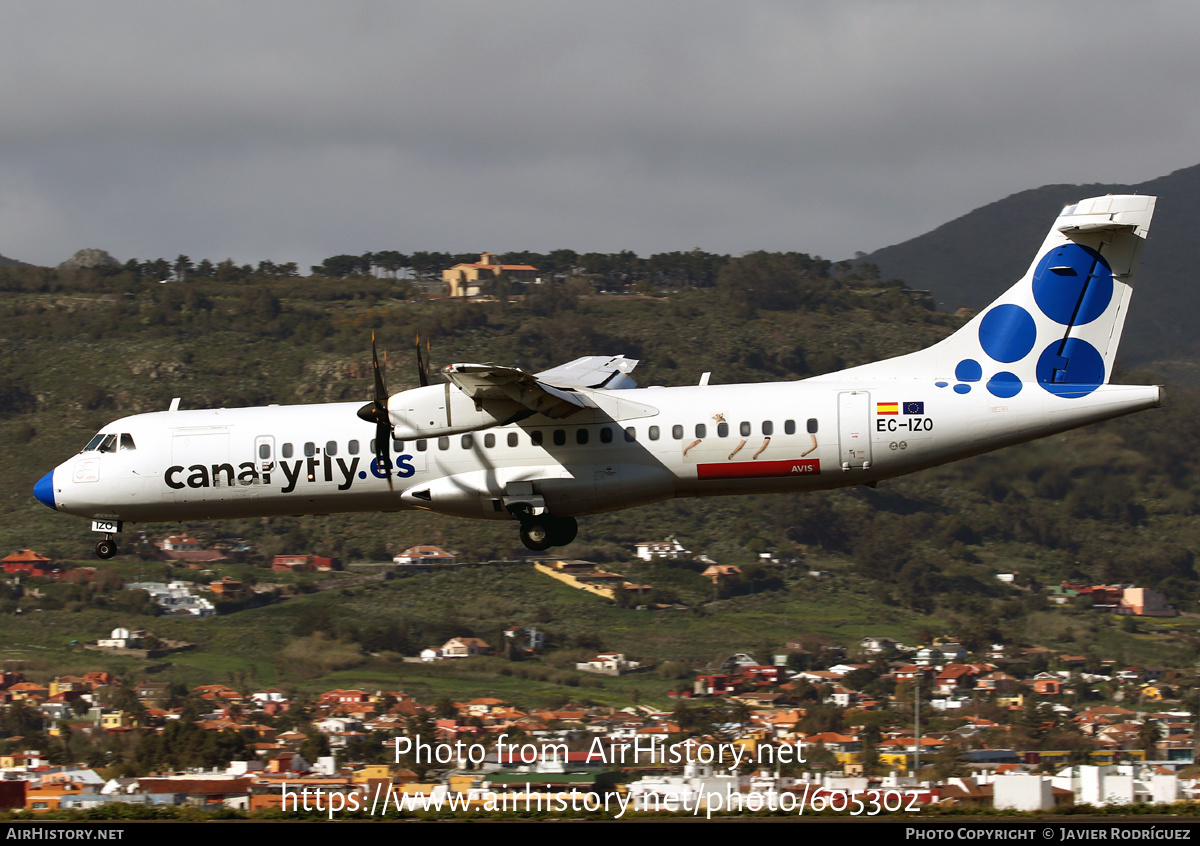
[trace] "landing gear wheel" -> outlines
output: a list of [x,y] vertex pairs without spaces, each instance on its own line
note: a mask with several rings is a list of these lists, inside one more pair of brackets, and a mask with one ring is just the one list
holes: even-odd
[[95,549],[96,555],[100,558],[106,560],[113,558],[117,552],[117,547],[114,541],[110,539],[105,539],[97,542]]
[[578,524],[576,519],[572,517],[555,517],[550,524],[550,537],[553,546],[564,546],[570,544],[576,537],[578,533]]
[[539,518],[521,523],[519,532],[522,543],[531,551],[540,552],[549,549],[553,544],[549,527],[550,523]]

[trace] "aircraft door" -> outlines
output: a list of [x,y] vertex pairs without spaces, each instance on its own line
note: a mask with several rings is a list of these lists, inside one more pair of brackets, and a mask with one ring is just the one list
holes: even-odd
[[229,479],[236,474],[230,461],[228,429],[213,427],[174,430],[172,441],[172,463],[180,468],[174,477],[180,486],[175,489],[174,501],[179,503],[218,500],[225,499],[230,486]]
[[843,471],[855,469],[869,469],[872,457],[870,433],[870,393],[863,391],[839,392],[838,399],[838,423],[840,463]]

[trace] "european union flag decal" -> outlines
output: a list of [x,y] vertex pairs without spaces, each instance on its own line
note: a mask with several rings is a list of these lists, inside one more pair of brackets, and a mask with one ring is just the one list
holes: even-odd
[[924,415],[924,402],[903,402],[903,414],[908,415]]

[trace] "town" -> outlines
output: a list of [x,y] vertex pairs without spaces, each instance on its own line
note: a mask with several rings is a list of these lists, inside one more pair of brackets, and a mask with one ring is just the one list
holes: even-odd
[[[1136,666],[1029,645],[970,644],[946,636],[910,644],[879,635],[841,646],[800,633],[765,655],[726,653],[660,686],[665,705],[600,706],[586,696],[540,708],[501,697],[419,699],[402,688],[341,687],[312,692],[242,682],[189,687],[109,672],[104,655],[166,661],[195,645],[154,635],[154,619],[204,620],[302,596],[284,584],[245,583],[212,570],[237,546],[208,547],[193,536],[170,535],[153,544],[155,557],[177,571],[213,576],[173,582],[129,581],[120,592],[146,596],[130,623],[82,647],[95,669],[45,678],[11,660],[0,678],[0,810],[63,814],[108,806],[170,807],[255,814],[468,812],[533,804],[536,809],[612,807],[612,815],[703,808],[708,812],[877,808],[876,813],[981,808],[1044,811],[1069,807],[1194,802],[1198,797],[1191,669]],[[533,557],[513,564],[601,603],[665,614],[652,585],[629,580],[590,562]],[[1048,603],[1132,622],[1177,615],[1163,595],[1137,586],[1066,583],[1040,589]],[[395,556],[384,575],[356,576],[336,560],[298,553],[273,556],[270,573],[339,576],[322,585],[342,587],[378,577],[418,578],[462,566],[452,552],[420,543]],[[501,644],[465,634],[425,646],[401,662],[535,661],[554,647],[537,627],[514,625],[500,634]],[[16,590],[34,598],[54,584],[115,583],[96,567],[74,567],[24,549],[0,559],[0,569]],[[637,544],[630,557],[643,562],[686,562],[719,593],[742,572],[668,540]],[[577,672],[612,678],[657,676],[661,657],[602,650],[575,665]],[[1013,574],[1000,574],[997,583],[1013,586]]]

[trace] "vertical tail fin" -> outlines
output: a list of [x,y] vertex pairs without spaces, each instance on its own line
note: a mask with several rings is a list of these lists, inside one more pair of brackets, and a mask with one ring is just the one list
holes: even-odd
[[1157,198],[1139,195],[1112,195],[1087,199],[1062,209],[1027,272],[1015,285],[953,335],[926,350],[817,378],[842,380],[893,379],[931,379],[962,394],[980,387],[999,397],[1013,397],[1023,386],[1036,384],[1049,393],[1066,398],[1083,397],[1109,381],[1130,298],[1132,281],[1151,220]]

